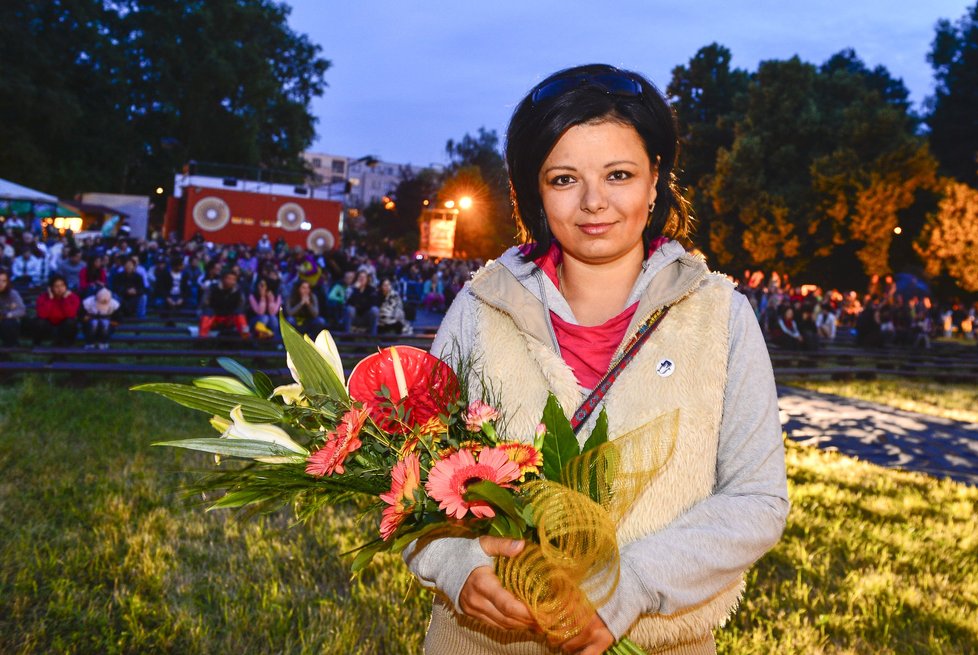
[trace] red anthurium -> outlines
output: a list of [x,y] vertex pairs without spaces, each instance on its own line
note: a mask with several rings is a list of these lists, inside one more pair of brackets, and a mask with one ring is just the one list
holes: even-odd
[[[447,405],[457,400],[459,392],[458,380],[453,370],[439,359],[418,348],[407,346],[394,346],[382,350],[361,360],[350,374],[348,382],[348,391],[353,400],[364,403],[373,419],[382,429],[392,432],[407,432],[411,427],[422,425],[446,410]],[[391,418],[392,409],[380,391],[385,386],[389,390],[391,401],[402,405],[407,413],[407,425],[403,425]]]

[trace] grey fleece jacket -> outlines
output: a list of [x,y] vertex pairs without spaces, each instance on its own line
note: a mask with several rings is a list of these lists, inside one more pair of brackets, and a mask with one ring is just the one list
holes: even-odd
[[[734,294],[729,317],[728,381],[725,389],[714,492],[662,529],[621,548],[621,580],[611,600],[597,611],[617,640],[624,635],[639,616],[645,613],[671,614],[700,603],[727,588],[780,538],[789,508],[783,446],[774,379],[767,348],[749,302],[740,294]],[[413,544],[404,553],[410,569],[425,587],[436,588],[446,595],[458,612],[459,593],[474,568],[494,565],[475,539],[447,538],[433,541],[418,551]],[[499,259],[541,303],[543,312],[552,311],[566,321],[577,323],[568,304],[547,276],[533,262],[525,262],[514,247]],[[453,344],[471,344],[476,330],[474,306],[480,302],[466,288],[456,297],[432,345],[432,354],[447,356]],[[667,242],[646,261],[626,304],[636,303],[656,275],[685,253],[680,243]]]

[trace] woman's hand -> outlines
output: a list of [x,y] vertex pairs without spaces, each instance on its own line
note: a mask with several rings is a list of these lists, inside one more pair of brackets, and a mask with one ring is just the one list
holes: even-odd
[[[503,588],[499,580],[490,567],[481,565],[470,574],[459,595],[459,607],[467,615],[494,627],[506,630],[529,630],[536,627],[536,623],[525,604],[510,592]],[[480,544],[486,554],[494,557],[499,556],[511,557],[521,553],[525,542],[499,537],[481,536]]]
[[559,644],[551,642],[553,646],[558,646],[565,653],[577,655],[601,655],[614,644],[615,640],[602,619],[595,612],[589,622],[580,633],[564,642]]

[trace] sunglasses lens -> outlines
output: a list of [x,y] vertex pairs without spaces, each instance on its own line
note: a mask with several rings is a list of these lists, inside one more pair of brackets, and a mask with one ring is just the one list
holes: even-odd
[[532,94],[531,99],[534,104],[560,95],[580,85],[581,81],[580,77],[573,77],[554,80],[536,89]]
[[641,87],[639,83],[633,79],[622,74],[608,73],[594,75],[590,78],[593,83],[603,88],[609,93],[616,95],[627,96],[637,96],[641,95]]
[[641,97],[642,90],[641,85],[635,80],[623,74],[617,73],[601,73],[593,75],[581,75],[554,80],[536,89],[531,96],[531,101],[535,104],[561,95],[575,88],[588,85],[599,88],[609,94],[627,97]]

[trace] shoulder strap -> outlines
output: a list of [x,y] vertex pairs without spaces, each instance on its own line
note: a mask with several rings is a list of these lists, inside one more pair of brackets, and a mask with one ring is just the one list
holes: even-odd
[[607,394],[613,384],[627,365],[631,362],[668,312],[671,307],[665,306],[653,313],[638,329],[623,350],[622,355],[595,387],[587,398],[573,415],[570,422],[576,435],[590,416]]

